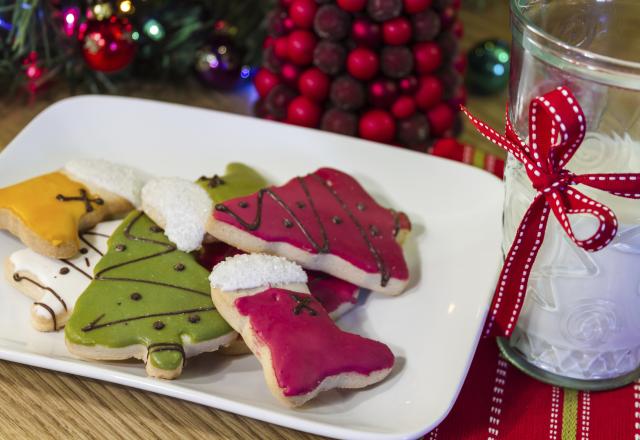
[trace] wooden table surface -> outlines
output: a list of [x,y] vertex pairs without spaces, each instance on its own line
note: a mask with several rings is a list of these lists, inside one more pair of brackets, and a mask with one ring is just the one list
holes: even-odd
[[[126,387],[4,361],[0,361],[0,438],[168,438],[172,437],[225,439],[246,438],[256,439],[271,438],[294,439],[309,439],[318,437],[203,406]],[[179,88],[162,85],[146,85],[130,93],[130,95],[247,114],[251,109],[245,97],[204,91],[196,84],[188,84]],[[480,11],[463,8],[461,16],[466,28],[461,48],[467,49],[483,39],[497,37],[510,41],[508,22],[507,0],[488,0],[488,7]],[[0,103],[0,149],[7,145],[34,116],[54,102],[69,95],[65,90],[59,88],[50,91],[34,103],[28,105],[20,99]],[[496,127],[501,127],[507,93],[486,98],[469,97],[468,104],[471,110]],[[461,139],[486,150],[496,152],[495,148],[473,132],[467,123]]]

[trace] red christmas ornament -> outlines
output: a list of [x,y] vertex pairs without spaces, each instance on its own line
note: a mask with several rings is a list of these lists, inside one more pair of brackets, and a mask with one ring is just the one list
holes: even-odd
[[383,39],[386,44],[393,45],[402,45],[406,44],[410,41],[412,34],[411,22],[406,17],[399,17],[394,19],[384,22],[382,26],[383,35]]
[[313,54],[316,43],[316,38],[312,32],[304,30],[297,30],[288,35],[288,58],[294,63],[300,65],[309,65],[313,60]]
[[337,0],[338,6],[344,10],[350,12],[358,12],[362,10],[367,5],[367,0]]
[[310,99],[304,96],[298,96],[289,103],[286,122],[296,125],[307,127],[316,127],[319,123],[321,115],[321,108]]
[[368,89],[369,102],[374,106],[379,107],[386,108],[390,107],[397,97],[398,93],[398,87],[395,82],[391,80],[380,79],[370,83]]
[[391,112],[396,118],[401,119],[407,118],[415,113],[416,109],[416,105],[414,99],[409,96],[401,96],[394,102],[391,108]]
[[427,112],[427,116],[431,129],[432,134],[436,136],[442,136],[453,126],[455,118],[455,114],[449,105],[444,103],[440,103]]
[[382,38],[380,25],[364,18],[358,18],[353,21],[351,29],[351,37],[357,45],[366,46],[370,48],[376,48],[381,44]]
[[292,86],[296,86],[297,82],[300,75],[300,71],[298,67],[290,63],[287,63],[282,66],[281,74],[283,81]]
[[313,25],[314,19],[317,9],[317,3],[313,0],[294,0],[289,7],[289,15],[294,24],[300,28],[311,28]]
[[372,79],[377,74],[379,66],[379,62],[377,54],[371,50],[366,48],[356,48],[349,53],[347,59],[347,70],[354,78],[366,81]]
[[303,95],[317,102],[321,102],[328,96],[330,84],[329,77],[317,68],[313,67],[303,72],[298,81],[298,88]]
[[420,74],[427,74],[435,71],[442,63],[442,55],[440,47],[435,42],[422,42],[414,45],[413,50],[416,71]]
[[280,83],[279,76],[267,69],[263,68],[256,73],[254,80],[254,84],[258,93],[261,98],[265,98],[274,86]]
[[420,78],[417,90],[415,96],[416,103],[419,108],[426,111],[441,101],[444,93],[442,82],[435,76],[426,76]]
[[404,9],[405,13],[411,14],[415,14],[421,12],[431,6],[432,0],[403,0]]
[[122,69],[131,63],[135,55],[136,50],[136,46],[131,37],[132,26],[126,19],[113,16],[110,19],[101,21],[95,20],[89,20],[80,27],[79,38],[82,44],[82,52],[87,65],[94,70],[104,72],[114,72]]
[[386,111],[374,109],[369,111],[362,115],[359,124],[359,135],[363,138],[374,141],[386,143],[393,141],[395,134],[395,122],[392,116]]
[[275,39],[273,46],[275,55],[282,60],[286,60],[288,57],[288,45],[289,45],[287,36],[283,36]]

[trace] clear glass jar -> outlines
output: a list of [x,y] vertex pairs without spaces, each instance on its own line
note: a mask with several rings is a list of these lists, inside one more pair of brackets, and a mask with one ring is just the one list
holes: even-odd
[[[623,385],[640,376],[640,202],[579,186],[585,194],[610,207],[618,217],[620,228],[617,236],[607,248],[595,253],[585,252],[571,241],[554,216],[550,216],[544,242],[531,273],[524,305],[511,340],[499,342],[505,355],[521,369],[547,382],[582,389],[604,389]],[[585,141],[566,168],[577,174],[600,172],[640,172],[640,0],[511,0],[512,40],[510,91],[510,116],[519,135],[524,139],[528,136],[528,112],[531,99],[562,85],[571,89],[585,112],[588,132]],[[508,251],[518,226],[535,193],[521,163],[510,156],[505,171],[506,196],[504,210],[504,253]],[[575,215],[570,220],[578,238],[588,237],[596,226],[590,217]]]

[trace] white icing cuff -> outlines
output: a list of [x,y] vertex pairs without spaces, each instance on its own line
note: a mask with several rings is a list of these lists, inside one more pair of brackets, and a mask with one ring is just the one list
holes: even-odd
[[181,251],[190,252],[200,247],[205,233],[205,225],[212,211],[212,202],[206,191],[195,183],[179,178],[157,178],[149,181],[142,189],[142,206],[144,211],[155,221],[164,227],[166,235]]
[[215,266],[209,278],[211,285],[224,291],[231,291],[261,287],[271,285],[277,285],[307,282],[307,276],[303,269],[297,264],[284,258],[263,254],[240,254],[226,259]]
[[64,166],[64,170],[71,178],[88,185],[102,188],[126,199],[138,208],[141,204],[140,193],[143,186],[151,177],[147,174],[134,168],[99,159],[77,159],[69,162]]

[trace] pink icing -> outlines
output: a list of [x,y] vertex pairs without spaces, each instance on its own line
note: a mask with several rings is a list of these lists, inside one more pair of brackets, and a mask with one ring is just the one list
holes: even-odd
[[[355,304],[357,301],[357,295],[359,291],[359,287],[346,281],[341,280],[325,273],[316,271],[307,271],[309,281],[308,286],[312,295],[316,298],[327,312],[332,313],[345,303]],[[211,272],[213,267],[228,257],[239,254],[244,252],[223,242],[205,243],[196,256],[198,263]]]
[[[401,247],[396,240],[397,225],[402,229],[410,229],[410,223],[406,215],[381,207],[351,176],[334,169],[322,168],[311,174],[291,180],[283,186],[269,188],[298,218],[302,227],[296,223],[294,216],[268,193],[263,193],[262,208],[258,213],[258,193],[225,202],[214,210],[214,218],[249,232],[257,237],[269,242],[285,242],[311,253],[318,253],[325,243],[322,232],[324,228],[328,242],[325,251],[338,256],[368,273],[381,273],[386,270],[388,277],[403,280],[408,278],[408,270]],[[244,226],[254,222],[259,214],[260,219],[259,226],[253,230]],[[311,201],[305,192],[304,187],[308,190]],[[346,209],[335,196],[344,202]],[[229,210],[239,217],[240,222]],[[311,205],[315,206],[316,216]],[[338,221],[333,220],[337,215]]]
[[[326,311],[309,295],[281,289],[271,288],[255,295],[240,297],[233,303],[240,314],[249,318],[250,324],[258,339],[269,348],[277,381],[285,396],[296,396],[309,393],[320,385],[323,379],[343,373],[355,373],[363,375],[369,375],[374,372],[391,368],[394,363],[394,356],[388,347],[382,343],[340,330],[330,318]],[[291,295],[312,300],[307,305],[316,312],[314,316],[307,308],[300,309],[298,314],[293,313],[299,303]]]
[[311,293],[319,302],[328,313],[332,313],[344,304],[356,304],[357,300],[357,296],[360,288],[353,284],[324,273],[316,271],[307,271],[308,279],[308,286]]

